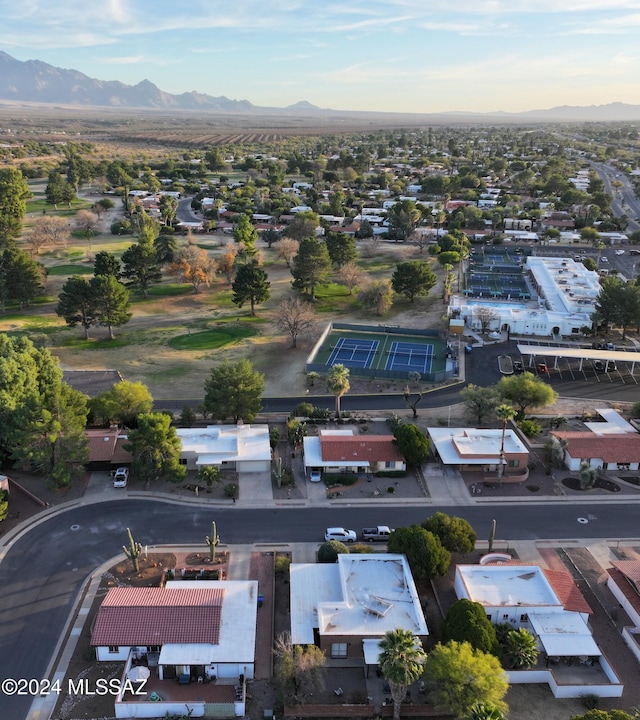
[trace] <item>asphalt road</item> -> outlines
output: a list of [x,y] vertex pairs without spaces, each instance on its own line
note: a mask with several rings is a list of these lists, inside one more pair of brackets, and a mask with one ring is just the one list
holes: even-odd
[[[96,567],[121,552],[127,527],[132,527],[136,540],[145,545],[191,543],[201,543],[215,518],[224,543],[258,543],[321,542],[325,525],[357,527],[373,524],[405,526],[422,520],[437,509],[469,519],[481,539],[488,536],[491,519],[497,519],[497,537],[507,540],[618,538],[638,536],[637,504],[598,505],[589,516],[590,506],[565,504],[456,507],[350,507],[273,509],[209,508],[175,505],[157,501],[132,499],[78,507],[51,517],[20,538],[7,552],[0,565],[0,677],[42,679],[82,584]],[[0,695],[0,717],[18,720],[27,716],[32,698]],[[587,523],[578,522],[583,517],[590,517]]]

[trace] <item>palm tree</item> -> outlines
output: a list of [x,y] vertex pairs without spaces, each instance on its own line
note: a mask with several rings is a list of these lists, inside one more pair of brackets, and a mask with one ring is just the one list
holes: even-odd
[[503,477],[505,460],[504,453],[504,446],[507,423],[515,416],[515,412],[513,408],[506,404],[501,404],[496,410],[496,417],[502,421],[502,429],[500,453],[499,458],[498,477],[501,483]]
[[336,417],[340,419],[340,399],[350,388],[349,376],[350,372],[348,368],[341,364],[334,364],[331,368],[327,375],[327,386],[330,392],[334,394],[336,398]]
[[505,720],[505,715],[501,710],[489,702],[477,702],[469,709],[469,720]]
[[383,676],[389,684],[394,704],[393,720],[399,720],[402,701],[405,699],[407,688],[422,675],[427,656],[422,648],[419,638],[409,631],[400,628],[387,632],[379,644],[381,651],[378,658],[378,663]]
[[514,629],[509,632],[505,644],[505,652],[507,656],[510,667],[514,669],[520,669],[532,667],[537,662],[538,656],[538,648],[537,641],[530,631],[525,628],[521,628],[517,630]]

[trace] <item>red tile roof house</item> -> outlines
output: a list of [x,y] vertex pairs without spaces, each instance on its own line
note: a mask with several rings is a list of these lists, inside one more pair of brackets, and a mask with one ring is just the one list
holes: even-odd
[[[115,714],[117,718],[153,718],[175,713],[182,714],[188,706],[189,716],[203,717],[206,705],[216,704],[216,717],[244,716],[245,712],[244,680],[254,678],[255,644],[258,595],[258,581],[198,581],[196,588],[193,581],[168,582],[165,588],[112,588],[107,594],[99,610],[92,633],[91,645],[95,647],[98,661],[125,662],[120,689],[115,699]],[[148,668],[150,675],[142,695],[131,693],[124,682],[138,665]]]
[[638,470],[640,466],[640,433],[610,433],[598,435],[590,431],[578,432],[553,432],[552,434],[561,441],[566,441],[565,454],[565,464],[569,470],[578,471],[583,460],[587,461],[591,467],[606,470]]
[[393,441],[393,435],[355,435],[352,430],[340,430],[326,429],[321,431],[318,437],[305,437],[303,441],[305,471],[319,469],[326,473],[373,473],[387,471],[406,471],[406,464]]
[[108,470],[115,466],[128,465],[132,459],[131,453],[122,448],[127,442],[127,436],[122,434],[120,427],[114,426],[106,429],[91,428],[84,431],[88,441],[89,459],[88,468],[95,470]]
[[608,569],[607,585],[634,625],[622,629],[623,638],[640,663],[640,562],[633,560],[629,561],[612,561],[612,567]]

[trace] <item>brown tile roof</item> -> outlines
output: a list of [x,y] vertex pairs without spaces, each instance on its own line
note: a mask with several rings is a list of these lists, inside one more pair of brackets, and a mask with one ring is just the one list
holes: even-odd
[[606,463],[629,463],[640,462],[640,433],[596,435],[589,431],[584,432],[552,432],[558,439],[567,441],[567,451],[571,457],[576,458],[602,459]]
[[552,570],[544,568],[543,572],[566,611],[582,613],[593,614],[593,611],[578,588],[569,572],[562,570]]
[[636,588],[629,580],[628,576],[622,571],[615,566],[621,563],[613,562],[614,567],[608,569],[608,572],[610,580],[615,583],[631,606],[636,613],[640,615],[640,596]]
[[349,436],[340,436],[322,435],[320,439],[322,461],[326,462],[355,461],[362,461],[363,463],[390,462],[402,461],[403,459],[393,441],[393,435],[367,436],[363,435]]
[[119,433],[119,428],[110,428],[106,429],[87,429],[85,432],[88,441],[89,457],[89,462],[110,462],[114,454]]
[[218,643],[221,615],[224,593],[222,588],[169,589],[165,588],[111,588],[99,609],[90,643],[95,646],[160,645],[170,643]]
[[627,561],[612,561],[612,565],[626,576],[630,582],[640,586],[640,561],[632,560]]

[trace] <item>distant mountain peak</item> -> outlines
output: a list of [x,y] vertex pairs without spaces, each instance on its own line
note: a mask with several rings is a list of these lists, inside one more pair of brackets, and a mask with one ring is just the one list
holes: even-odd
[[311,110],[320,110],[319,107],[305,100],[296,103],[288,106],[284,109],[290,111]]

